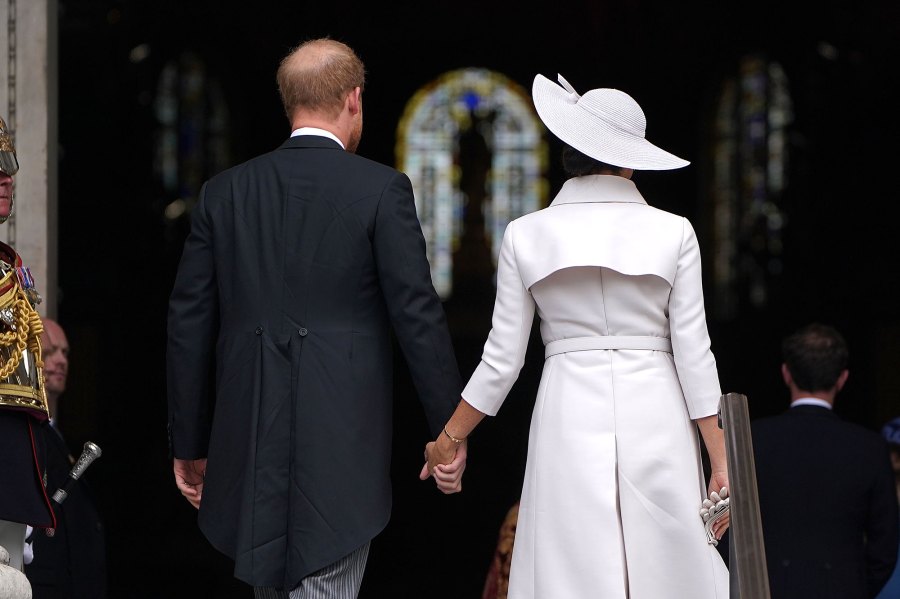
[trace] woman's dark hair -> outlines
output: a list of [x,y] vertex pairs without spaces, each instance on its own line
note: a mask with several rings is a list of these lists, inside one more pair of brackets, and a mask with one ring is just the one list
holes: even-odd
[[814,323],[803,328],[786,338],[782,344],[783,359],[792,378],[798,389],[806,391],[827,391],[834,387],[842,371],[846,368],[848,360],[848,349],[845,341],[839,332],[830,326]]
[[569,146],[565,146],[562,153],[562,158],[563,168],[567,175],[574,177],[602,174],[618,174],[627,169],[620,167],[607,164],[594,159]]

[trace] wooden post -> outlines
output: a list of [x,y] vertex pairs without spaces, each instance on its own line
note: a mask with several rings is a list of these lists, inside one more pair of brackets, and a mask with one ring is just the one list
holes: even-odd
[[724,431],[730,490],[730,553],[729,557],[730,575],[730,599],[769,599],[770,594],[755,471],[755,464],[746,395],[730,393],[720,398],[719,425]]

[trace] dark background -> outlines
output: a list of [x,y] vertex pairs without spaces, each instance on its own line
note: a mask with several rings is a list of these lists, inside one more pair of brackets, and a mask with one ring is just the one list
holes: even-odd
[[[450,69],[473,66],[497,70],[529,89],[534,75],[562,73],[582,93],[593,87],[617,87],[634,95],[648,116],[648,139],[694,163],[678,172],[636,174],[635,181],[651,204],[704,222],[705,124],[722,80],[736,75],[741,57],[753,51],[780,63],[787,73],[796,116],[790,131],[790,184],[782,203],[787,216],[783,274],[773,282],[772,301],[764,308],[743,307],[735,318],[709,321],[723,389],[748,395],[753,418],[786,408],[787,398],[779,377],[779,343],[784,334],[814,319],[833,324],[845,333],[851,348],[851,378],[836,407],[841,416],[875,430],[900,411],[900,332],[894,174],[897,161],[897,75],[900,52],[900,5],[890,0],[806,3],[754,2],[578,1],[528,4],[519,2],[346,2],[183,0],[62,0],[59,17],[60,194],[59,199],[59,318],[72,344],[69,389],[61,400],[60,419],[70,441],[94,440],[105,452],[87,475],[100,497],[108,528],[112,598],[250,597],[248,587],[232,579],[230,562],[211,548],[197,531],[195,511],[177,494],[167,457],[164,365],[166,304],[186,231],[185,220],[165,220],[163,208],[176,198],[162,186],[154,168],[154,143],[160,127],[153,105],[162,66],[189,51],[204,60],[209,80],[219,84],[229,114],[226,131],[232,164],[277,147],[289,133],[273,79],[277,64],[290,47],[307,38],[328,35],[352,45],[366,63],[365,130],[359,154],[393,165],[396,126],[406,102],[418,88]],[[479,597],[503,515],[519,494],[530,411],[543,358],[535,338],[524,371],[499,416],[485,422],[472,439],[464,493],[447,498],[416,478],[427,431],[402,361],[397,358],[394,520],[373,545],[362,597]],[[487,280],[479,293],[446,304],[463,377],[472,373],[489,329],[493,290]],[[557,142],[549,138],[551,195],[561,184]],[[133,61],[132,49],[141,45],[150,51],[143,60]]]

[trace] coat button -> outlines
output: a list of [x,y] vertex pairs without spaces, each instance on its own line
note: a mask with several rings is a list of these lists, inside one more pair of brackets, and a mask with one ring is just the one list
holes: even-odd
[[308,332],[308,329],[304,327],[300,327],[302,328],[299,328],[298,333],[301,337],[303,337],[307,336]]
[[257,335],[261,335],[263,332],[263,328],[261,327],[257,327],[255,330],[255,334]]

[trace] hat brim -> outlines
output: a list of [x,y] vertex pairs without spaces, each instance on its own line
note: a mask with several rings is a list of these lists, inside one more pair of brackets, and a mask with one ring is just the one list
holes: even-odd
[[579,105],[576,99],[559,85],[538,74],[533,82],[532,95],[537,113],[549,130],[564,142],[587,156],[610,165],[637,170],[671,170],[686,166],[691,163],[659,148],[642,137],[626,132],[603,120]]

